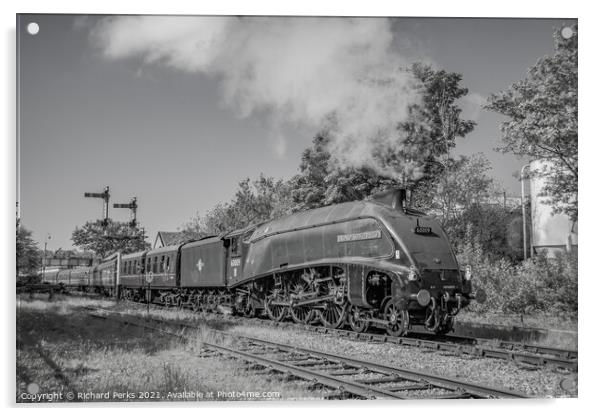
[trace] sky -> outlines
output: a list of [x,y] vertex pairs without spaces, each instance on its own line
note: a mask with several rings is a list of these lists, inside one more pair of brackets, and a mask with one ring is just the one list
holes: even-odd
[[[18,27],[18,80],[19,200],[21,220],[39,242],[50,233],[49,249],[70,249],[72,229],[102,216],[102,201],[83,197],[84,192],[99,192],[110,185],[112,204],[138,197],[138,218],[153,243],[157,230],[174,231],[199,211],[201,215],[216,204],[230,200],[240,179],[264,174],[285,179],[297,173],[301,152],[308,147],[324,115],[336,107],[346,122],[335,150],[353,167],[368,162],[365,135],[384,131],[383,140],[399,108],[415,99],[406,87],[410,81],[400,75],[389,80],[394,89],[356,80],[355,74],[375,76],[390,72],[390,68],[422,60],[440,69],[460,73],[470,94],[462,103],[464,117],[477,121],[476,129],[464,138],[458,138],[454,155],[483,152],[492,163],[491,175],[513,195],[520,193],[520,184],[513,175],[526,161],[494,151],[500,143],[500,115],[480,109],[486,98],[525,77],[528,69],[542,56],[553,53],[553,29],[574,23],[572,19],[468,19],[424,18],[356,19],[351,22],[334,19],[252,20],[215,19],[201,26],[194,18],[172,16],[158,20],[128,17],[61,15],[20,15]],[[110,208],[111,219],[129,220],[129,211]],[[33,36],[25,30],[29,22],[39,23],[40,32]]]

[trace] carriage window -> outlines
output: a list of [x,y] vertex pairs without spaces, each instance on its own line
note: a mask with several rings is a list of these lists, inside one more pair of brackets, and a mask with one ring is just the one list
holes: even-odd
[[160,272],[165,272],[165,256],[161,256],[160,268]]
[[152,270],[154,274],[155,273],[157,272],[158,257],[156,255],[154,258]]
[[170,257],[167,257],[166,260],[165,268],[166,272],[169,272],[170,270]]
[[147,273],[151,271],[151,258],[149,258],[151,257],[147,258],[146,263],[146,271]]

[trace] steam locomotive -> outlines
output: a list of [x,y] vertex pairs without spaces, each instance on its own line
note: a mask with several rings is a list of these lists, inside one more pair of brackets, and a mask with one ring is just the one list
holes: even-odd
[[460,268],[445,233],[435,219],[405,207],[405,191],[395,190],[376,195],[372,200],[349,202],[296,213],[276,220],[250,226],[221,235],[157,249],[129,254],[116,253],[95,267],[45,272],[44,281],[134,301],[148,300],[161,305],[188,307],[196,311],[228,311],[249,317],[264,315],[277,322],[289,318],[296,322],[307,324],[318,322],[329,328],[338,328],[348,324],[354,331],[363,332],[372,326],[383,328],[391,335],[398,336],[405,334],[414,326],[421,326],[434,333],[442,334],[453,330],[454,316],[474,299],[484,301],[482,291],[473,291],[470,268]]

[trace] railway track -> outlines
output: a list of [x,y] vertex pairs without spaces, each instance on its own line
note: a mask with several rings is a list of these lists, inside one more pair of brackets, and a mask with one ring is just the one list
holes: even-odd
[[[278,322],[260,318],[250,318],[207,312],[199,312],[199,317],[256,324],[271,327],[290,328],[347,339],[367,342],[384,343],[389,343],[457,354],[464,354],[478,357],[498,359],[515,362],[521,365],[537,367],[547,366],[570,371],[578,371],[578,351],[572,350],[533,345],[515,342],[494,340],[482,338],[473,338],[450,335],[438,336],[421,332],[416,332],[400,337],[391,336],[387,334],[372,332],[359,333],[349,330],[328,328],[321,326],[302,324],[285,321]],[[138,302],[120,300],[139,306],[145,305]],[[153,306],[161,308],[165,305],[153,304]]]
[[[199,357],[223,357],[243,361],[248,371],[256,371],[278,377],[285,381],[302,379],[312,388],[325,388],[326,398],[335,399],[348,398],[381,399],[449,399],[472,398],[527,398],[524,394],[514,391],[490,387],[466,381],[381,364],[260,339],[217,330],[209,330],[213,334],[235,340],[236,347],[220,345],[215,343],[203,341]],[[111,319],[126,324],[136,325],[185,339],[195,339],[184,334],[181,330],[199,330],[196,326],[184,323],[177,323],[154,318],[146,319],[132,319],[132,315],[102,308],[84,307],[90,315],[103,319]]]

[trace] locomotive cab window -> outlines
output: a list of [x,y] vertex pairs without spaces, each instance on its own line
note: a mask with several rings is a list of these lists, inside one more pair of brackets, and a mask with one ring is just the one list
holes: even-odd
[[230,253],[232,257],[239,256],[240,256],[240,243],[239,245],[240,236],[231,238],[230,249]]

